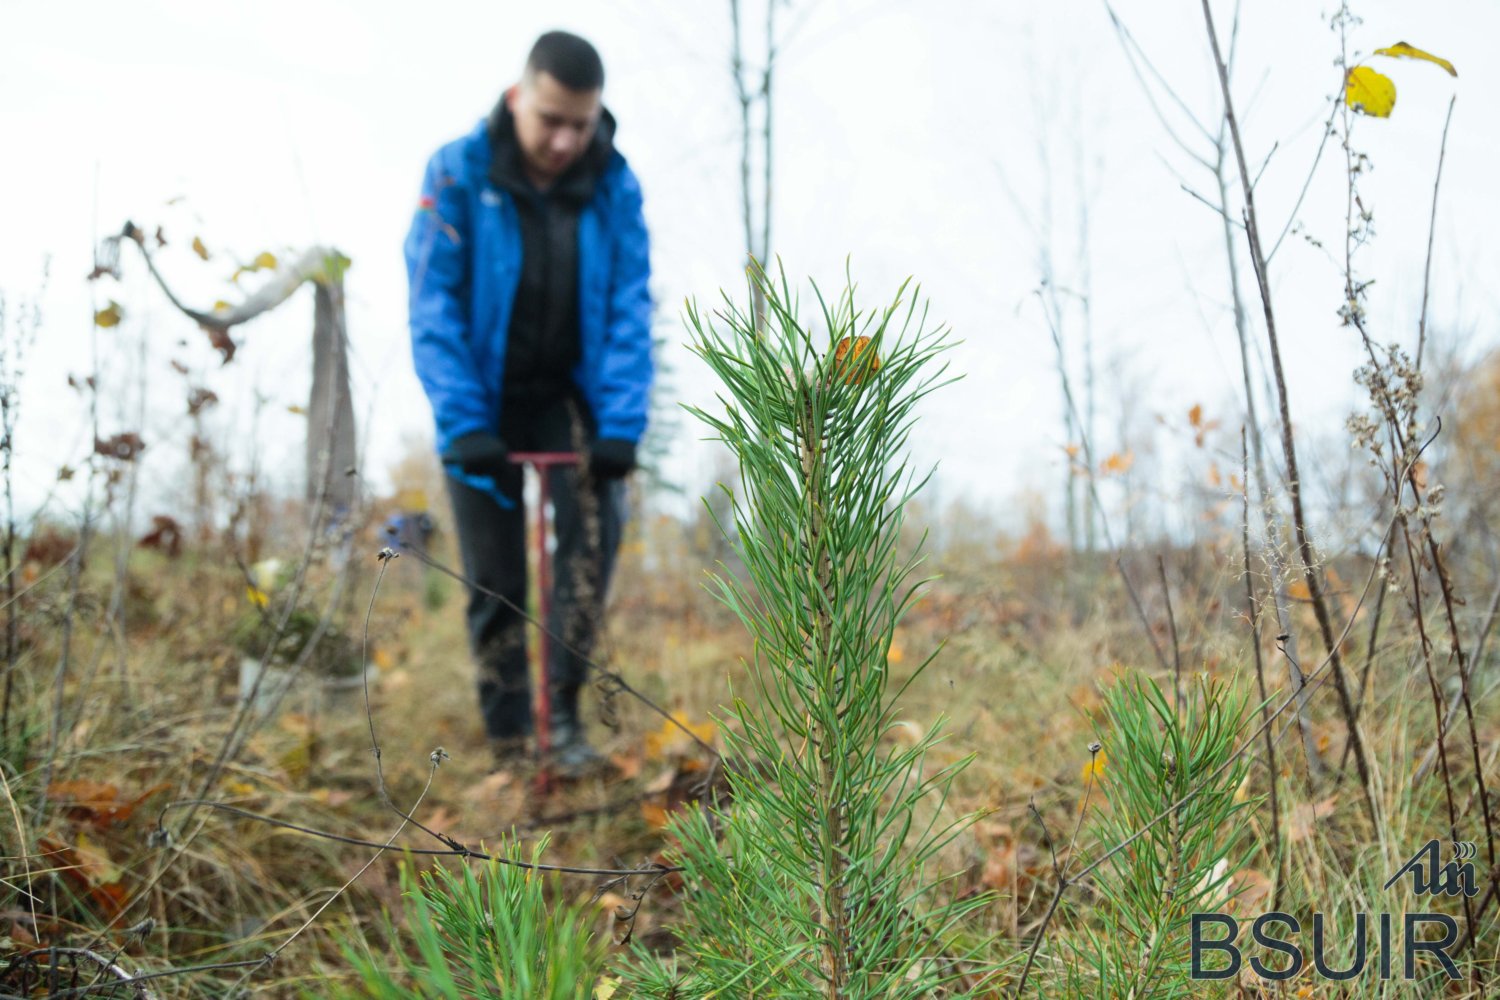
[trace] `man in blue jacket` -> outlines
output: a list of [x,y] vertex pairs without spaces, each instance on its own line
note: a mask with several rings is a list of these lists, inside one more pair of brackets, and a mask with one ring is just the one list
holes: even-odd
[[[593,644],[620,535],[622,479],[634,468],[637,446],[645,429],[651,380],[649,258],[639,183],[614,145],[615,121],[602,104],[603,65],[593,45],[576,35],[553,31],[536,40],[521,79],[470,134],[440,148],[426,167],[421,204],[405,244],[415,367],[433,408],[439,452],[445,465],[465,572],[473,582],[466,616],[471,649],[479,667],[479,701],[485,727],[498,761],[523,755],[531,723],[525,620],[527,582],[522,468],[508,459],[513,451],[578,451],[583,462],[553,469],[556,581],[549,630],[564,641],[551,643],[553,765],[562,770],[584,771],[600,763],[584,734],[577,703],[587,668],[581,657]],[[479,588],[505,595],[499,602]]]

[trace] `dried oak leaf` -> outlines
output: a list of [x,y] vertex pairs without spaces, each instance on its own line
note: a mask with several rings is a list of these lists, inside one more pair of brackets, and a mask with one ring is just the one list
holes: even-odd
[[197,387],[190,392],[187,403],[189,415],[196,415],[205,408],[211,407],[218,403],[219,399],[213,391],[202,387]]
[[167,515],[157,515],[152,518],[153,530],[141,538],[138,543],[141,547],[156,549],[163,552],[170,558],[176,559],[181,553],[183,541],[183,531],[179,523],[173,518]]
[[236,350],[236,344],[229,335],[228,327],[211,323],[205,322],[199,325],[207,335],[211,345],[215,350],[219,351],[222,357],[222,364],[227,364],[232,361]]
[[122,461],[133,461],[146,446],[140,435],[134,432],[124,432],[105,439],[95,439],[94,450],[96,454],[118,459]]

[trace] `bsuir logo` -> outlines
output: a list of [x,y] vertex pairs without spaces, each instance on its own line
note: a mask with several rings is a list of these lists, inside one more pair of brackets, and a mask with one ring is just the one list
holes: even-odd
[[1431,840],[1388,879],[1383,888],[1388,890],[1405,876],[1410,875],[1412,882],[1412,890],[1415,895],[1438,895],[1475,897],[1479,891],[1475,883],[1475,872],[1471,859],[1477,855],[1477,847],[1471,843],[1454,843],[1454,859],[1439,868],[1439,841]]
[[[1384,883],[1387,891],[1409,876],[1414,896],[1475,896],[1478,892],[1472,860],[1478,852],[1472,843],[1455,843],[1452,861],[1440,866],[1439,841],[1431,840],[1415,853]],[[1237,941],[1241,924],[1229,914],[1209,912],[1191,915],[1191,978],[1197,980],[1224,980],[1239,975],[1244,959]],[[1446,950],[1458,940],[1457,919],[1445,913],[1404,913],[1403,918],[1402,979],[1416,979],[1416,956],[1420,951],[1433,955],[1451,980],[1462,976]],[[1306,963],[1303,951],[1290,940],[1303,929],[1297,918],[1284,912],[1263,913],[1252,922],[1249,935],[1260,948],[1286,956],[1285,968],[1275,969],[1253,954],[1248,961],[1252,971],[1265,980],[1287,981],[1300,974]],[[1334,969],[1329,965],[1324,913],[1312,914],[1312,960],[1317,976],[1334,981],[1349,981],[1365,973],[1368,960],[1368,913],[1355,912],[1354,953],[1345,969]],[[1378,913],[1379,979],[1392,979],[1392,914]],[[1442,931],[1437,940],[1423,940],[1418,933],[1423,924],[1436,924]],[[1206,968],[1205,955],[1216,951],[1228,957],[1222,968]],[[1207,937],[1205,931],[1214,924],[1224,927],[1223,936]],[[1278,937],[1281,926],[1286,932]]]

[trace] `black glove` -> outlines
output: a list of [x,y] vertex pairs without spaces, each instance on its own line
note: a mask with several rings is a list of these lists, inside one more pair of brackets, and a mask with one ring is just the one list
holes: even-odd
[[442,456],[444,465],[456,465],[464,472],[471,475],[492,476],[498,475],[508,467],[508,450],[505,442],[496,435],[486,432],[473,432],[456,439]]
[[609,438],[602,438],[595,442],[590,453],[590,471],[594,477],[604,479],[614,479],[624,477],[636,467],[636,445],[628,440]]

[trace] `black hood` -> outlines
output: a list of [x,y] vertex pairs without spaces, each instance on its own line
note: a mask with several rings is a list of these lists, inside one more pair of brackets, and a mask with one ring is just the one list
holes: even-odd
[[[549,197],[561,199],[579,206],[588,202],[613,153],[613,139],[616,129],[616,120],[607,108],[602,108],[600,120],[587,150],[557,181],[546,193]],[[533,194],[536,189],[524,172],[521,152],[514,128],[514,120],[503,94],[488,118],[488,127],[492,152],[489,180],[497,187],[519,194]]]

